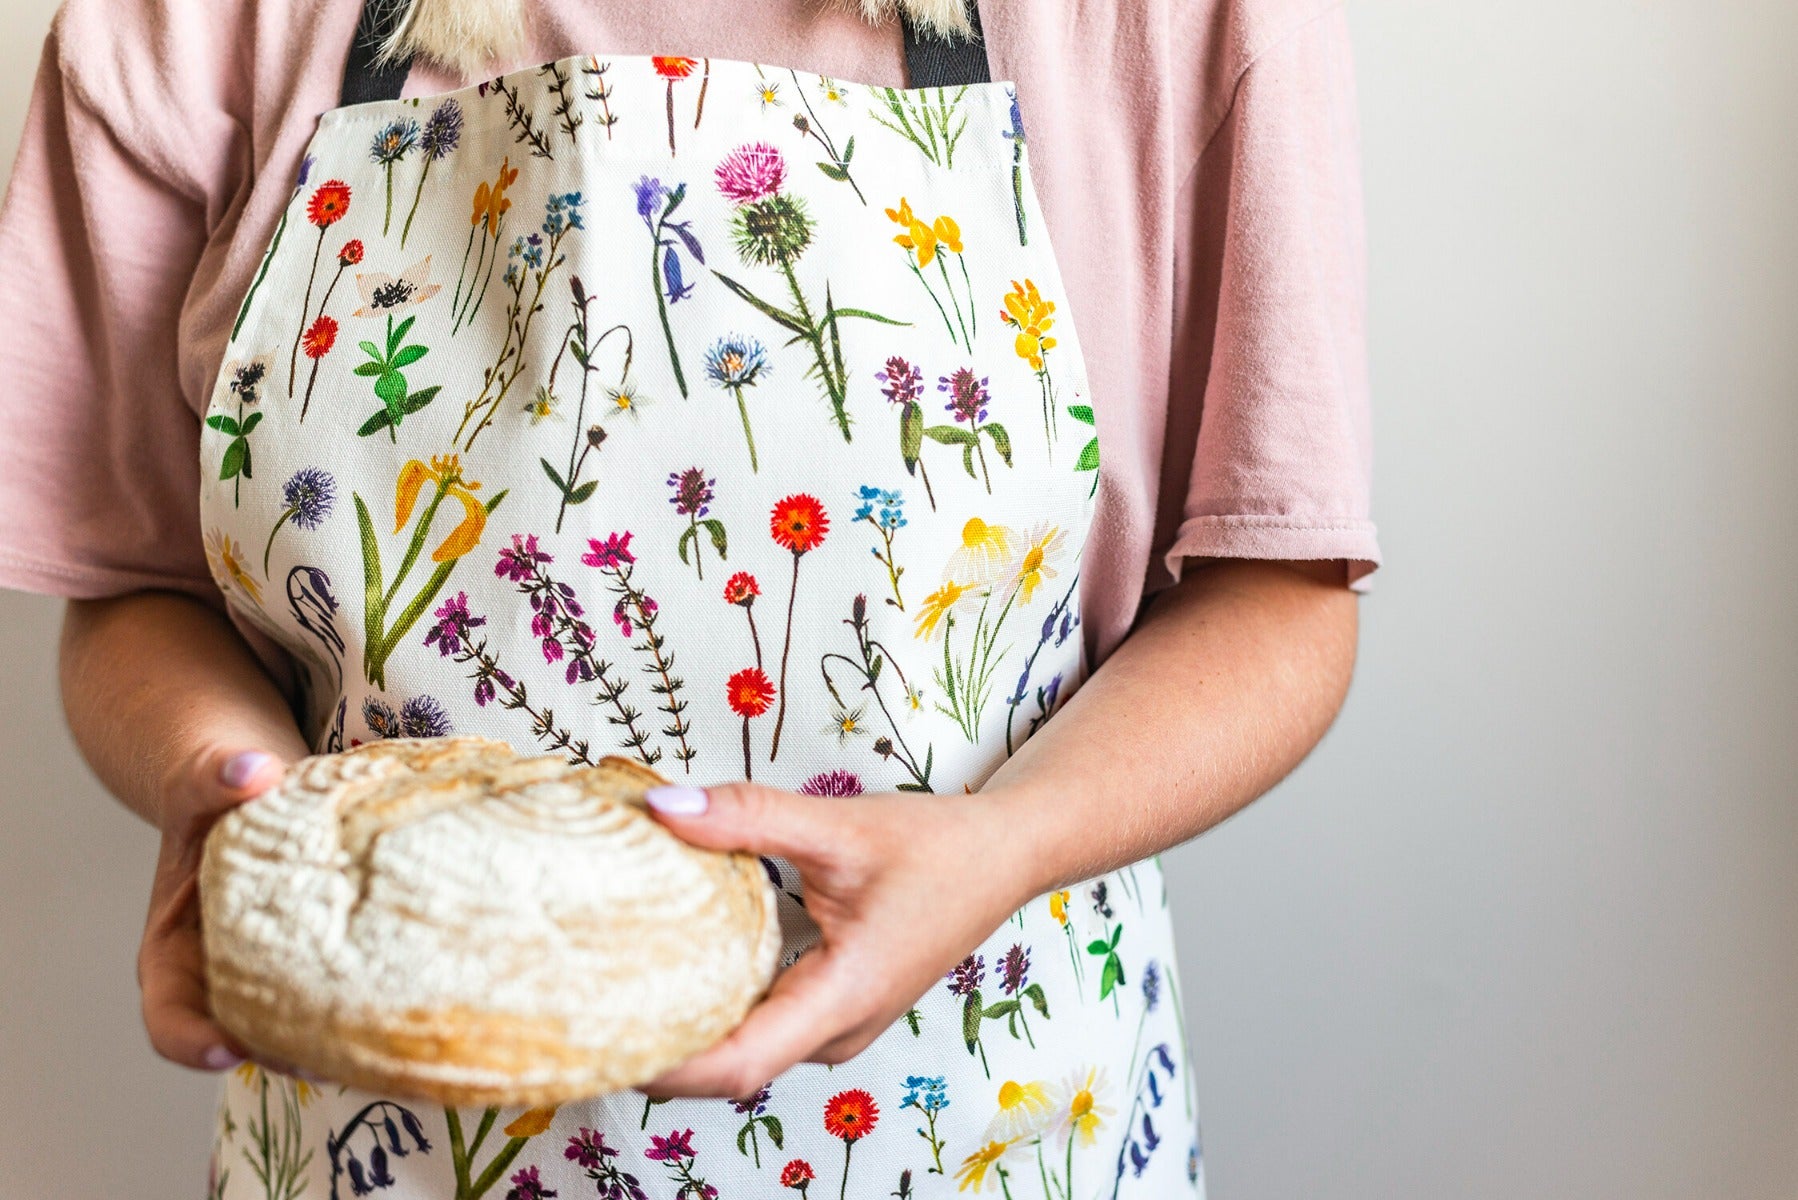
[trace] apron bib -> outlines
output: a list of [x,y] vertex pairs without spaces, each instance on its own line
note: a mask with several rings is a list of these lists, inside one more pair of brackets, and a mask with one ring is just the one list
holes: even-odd
[[[320,751],[387,737],[478,733],[581,762],[622,754],[695,785],[740,778],[847,799],[865,791],[972,792],[1084,678],[1078,582],[1097,489],[1098,445],[1084,363],[1033,186],[1015,89],[990,80],[981,44],[923,42],[906,26],[911,89],[874,88],[752,62],[648,56],[570,57],[436,96],[399,99],[406,69],[371,66],[382,6],[370,0],[351,53],[341,106],[322,114],[292,196],[243,301],[204,424],[201,503],[210,565],[236,616],[275,639],[295,660],[308,735]],[[212,1196],[453,1198],[862,1196],[1169,1197],[1199,1190],[1199,1149],[1161,868],[1153,860],[1030,903],[851,1064],[799,1066],[745,1099],[648,1102],[639,1092],[530,1112],[439,1108],[239,1068],[222,1087]],[[787,962],[815,939],[794,869],[766,860],[782,897]],[[972,846],[944,872],[975,871],[1001,846]]]

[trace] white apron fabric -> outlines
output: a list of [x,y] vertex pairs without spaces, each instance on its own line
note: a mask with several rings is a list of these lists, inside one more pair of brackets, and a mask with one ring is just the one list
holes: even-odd
[[[1008,84],[892,91],[737,61],[581,56],[435,97],[360,103],[325,113],[221,367],[203,441],[203,514],[213,572],[237,613],[290,650],[305,675],[308,733],[321,751],[390,736],[478,733],[581,761],[626,754],[694,785],[741,778],[821,793],[975,790],[1082,680],[1078,569],[1092,519],[1098,451],[1081,353],[1033,189],[1020,117]],[[210,1194],[231,1197],[703,1197],[854,1196],[1174,1197],[1200,1191],[1197,1134],[1163,880],[1153,861],[1030,903],[853,1063],[792,1069],[754,1098],[648,1103],[636,1092],[547,1111],[452,1110],[239,1069],[222,1088]],[[810,943],[795,871],[767,863],[782,891],[787,962]],[[981,872],[1006,846],[972,845],[942,873]],[[918,895],[917,919],[930,921],[937,896]]]

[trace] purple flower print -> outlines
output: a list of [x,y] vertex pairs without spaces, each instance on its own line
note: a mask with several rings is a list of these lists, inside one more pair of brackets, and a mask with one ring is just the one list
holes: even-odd
[[472,629],[486,624],[486,618],[471,615],[467,606],[467,598],[465,592],[459,592],[453,597],[448,599],[433,612],[438,621],[426,635],[425,645],[438,647],[441,656],[447,657],[455,653]]
[[669,474],[667,481],[674,494],[669,498],[677,514],[688,518],[688,526],[677,540],[677,550],[683,563],[689,562],[689,545],[692,550],[692,561],[699,579],[703,581],[703,566],[699,535],[703,527],[720,559],[727,558],[728,540],[724,524],[717,518],[708,516],[714,496],[715,479],[707,477],[702,469],[696,466]]
[[635,563],[635,555],[628,549],[632,535],[629,531],[622,534],[614,532],[603,543],[597,539],[589,539],[590,550],[581,557],[583,564],[606,570],[617,570],[622,565]]
[[532,1166],[516,1172],[510,1179],[512,1186],[506,1194],[506,1200],[545,1200],[558,1196],[557,1191],[545,1187],[540,1179],[538,1167]]
[[549,554],[539,549],[537,536],[513,534],[512,547],[501,549],[495,571],[496,575],[514,582],[519,582],[530,579],[535,573],[536,566],[554,561]]
[[948,974],[948,988],[952,995],[964,997],[972,996],[978,991],[984,981],[985,969],[984,957],[977,954],[970,954]]
[[1008,995],[1016,994],[1027,983],[1030,953],[1023,945],[1014,943],[1001,960],[999,966],[1001,990]]
[[875,377],[883,382],[883,393],[890,402],[901,405],[917,402],[923,394],[922,371],[902,357],[893,356],[888,358],[884,369],[875,373]]
[[849,797],[863,794],[863,783],[856,774],[846,770],[834,769],[818,773],[803,783],[799,790],[808,795],[830,797]]
[[785,178],[785,164],[780,152],[768,144],[759,142],[738,147],[730,152],[716,168],[714,174],[720,192],[736,204],[747,204],[767,198],[780,190]]
[[565,1158],[578,1164],[595,1183],[600,1200],[647,1200],[647,1195],[636,1176],[620,1169],[612,1160],[620,1153],[607,1144],[602,1134],[588,1127],[581,1127],[578,1134],[570,1138],[564,1152]]
[[719,1194],[716,1188],[693,1174],[696,1152],[692,1145],[693,1129],[672,1131],[668,1136],[652,1135],[652,1147],[644,1152],[646,1158],[666,1164],[679,1185],[675,1192],[676,1200],[716,1200]]
[[951,375],[939,378],[939,390],[950,395],[950,401],[945,407],[957,423],[977,424],[987,418],[987,404],[990,399],[987,377],[977,377],[970,368],[958,368]]

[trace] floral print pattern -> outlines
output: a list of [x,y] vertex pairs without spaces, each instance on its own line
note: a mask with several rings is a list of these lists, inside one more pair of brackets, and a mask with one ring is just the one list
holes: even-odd
[[[234,610],[293,654],[312,744],[327,751],[381,738],[477,732],[588,764],[618,753],[699,784],[747,778],[847,803],[868,791],[971,792],[1047,721],[1084,678],[1078,567],[1096,501],[1098,429],[1067,298],[1035,204],[1015,98],[1006,84],[899,91],[723,59],[582,56],[519,71],[447,95],[334,109],[323,117],[219,369],[201,455],[208,562]],[[243,1069],[225,1081],[209,1187],[211,1196],[663,1200],[988,1194],[1045,1200],[1194,1195],[1202,1172],[1160,865],[1152,861],[1032,901],[850,1064],[798,1067],[739,1100],[649,1102],[635,1093],[528,1111],[446,1108]],[[790,963],[815,941],[797,871],[771,857]],[[1058,452],[1065,417],[1088,427],[1078,453]],[[970,847],[963,871],[1000,848]]]

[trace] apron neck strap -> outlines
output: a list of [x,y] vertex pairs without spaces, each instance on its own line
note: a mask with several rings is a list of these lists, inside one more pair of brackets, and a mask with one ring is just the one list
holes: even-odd
[[[991,81],[991,73],[976,0],[968,0],[967,7],[972,29],[970,38],[946,39],[924,37],[902,7],[901,18],[909,86],[915,88],[960,86]],[[375,63],[375,53],[390,31],[396,7],[392,0],[364,0],[342,77],[339,101],[342,106],[399,98],[409,74],[411,57],[382,66]]]

